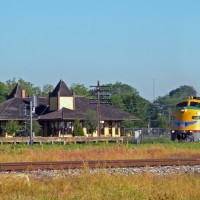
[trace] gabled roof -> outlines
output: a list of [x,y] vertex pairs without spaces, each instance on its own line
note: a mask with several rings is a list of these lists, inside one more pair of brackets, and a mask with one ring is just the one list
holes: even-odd
[[[109,104],[100,104],[100,115],[102,120],[119,120],[119,121],[127,119],[135,120],[136,121],[140,119],[130,114],[129,113],[119,109]],[[97,112],[97,104],[91,104],[89,99],[84,97],[76,97],[75,103],[75,107],[77,112],[87,113],[87,111],[92,110],[96,112]]]
[[[97,112],[97,104],[92,104],[88,98],[74,95],[73,94],[61,79],[55,88],[51,94],[50,92],[50,97],[64,96],[69,96],[75,98],[75,110],[71,110],[66,108],[61,108],[63,109],[53,112],[49,112],[48,98],[38,98],[38,102],[39,106],[35,109],[35,113],[33,114],[33,118],[36,119],[48,121],[49,120],[74,120],[77,118],[81,120],[85,120],[87,116],[87,112],[91,110],[92,111]],[[23,90],[19,83],[18,83],[9,96],[9,98],[7,101],[0,103],[0,120],[25,120],[25,117],[20,114],[20,108],[22,105],[26,105],[26,113],[30,112],[29,110],[30,98],[22,98],[22,92]],[[101,120],[105,120],[122,121],[126,119],[134,120],[135,121],[139,120],[138,118],[130,114],[111,105],[105,104],[100,104],[100,112]]]
[[[66,108],[63,108],[60,110],[44,115],[39,118],[41,120],[74,120],[77,118],[81,120],[85,120],[87,116],[87,113],[89,110],[97,112],[97,104],[90,104],[90,100],[84,97],[75,97],[75,110],[71,110]],[[138,118],[126,112],[116,108],[114,106],[106,104],[102,104],[101,103],[100,108],[101,113],[100,113],[102,121],[103,120],[110,120],[121,121],[127,119],[135,120],[135,121],[139,120]]]
[[[22,105],[26,105],[26,114],[28,115],[30,112],[29,103],[30,105],[30,98],[12,98],[0,103],[0,120],[23,120],[28,119],[28,116],[23,116],[21,111],[20,110],[22,107]],[[39,98],[38,101],[39,102],[39,106],[35,109],[35,113],[33,114],[33,118],[36,119],[41,115],[46,113],[48,110],[47,99],[45,98]]]
[[65,83],[63,82],[65,81],[60,80],[60,81],[54,89],[52,93],[50,93],[50,97],[57,97],[59,93],[60,96],[72,96],[73,94],[69,89]]
[[79,118],[81,120],[85,119],[86,116],[84,112],[76,111],[65,108],[63,108],[59,110],[54,112],[49,113],[40,117],[39,119],[43,120],[47,120],[46,119],[55,121],[56,120],[76,120],[74,119]]
[[15,87],[10,94],[10,95],[7,96],[7,99],[10,99],[16,97],[17,98],[21,98],[22,96],[22,91],[23,89],[19,82],[18,82]]

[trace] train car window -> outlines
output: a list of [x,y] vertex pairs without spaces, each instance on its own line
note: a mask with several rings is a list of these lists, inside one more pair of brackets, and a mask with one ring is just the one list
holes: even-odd
[[199,103],[197,102],[190,102],[190,106],[199,107],[200,107]]
[[196,119],[194,120],[200,119],[200,116],[192,116],[192,119]]
[[176,105],[177,108],[182,107],[186,107],[188,104],[187,100],[186,102],[182,102]]

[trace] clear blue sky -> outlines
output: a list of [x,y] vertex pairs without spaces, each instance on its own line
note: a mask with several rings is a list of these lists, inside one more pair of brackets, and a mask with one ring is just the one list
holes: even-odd
[[69,87],[74,83],[78,83],[83,84],[87,87],[96,84],[98,79],[103,84],[119,81],[132,86],[138,90],[140,95],[149,100],[167,94],[172,90],[182,85],[189,85],[194,87],[200,95],[200,0],[194,0],[78,0],[0,0],[0,81],[4,82],[15,77],[16,79],[21,78],[32,83],[36,86],[42,87],[46,84],[56,85],[62,78]]

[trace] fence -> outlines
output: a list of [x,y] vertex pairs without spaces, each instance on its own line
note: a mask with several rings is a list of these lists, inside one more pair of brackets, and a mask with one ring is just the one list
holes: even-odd
[[[108,143],[111,142],[117,143],[121,143],[123,142],[123,138],[121,137],[82,137],[76,136],[78,137],[34,137],[33,139],[33,143],[36,143],[41,145],[44,144],[51,143],[49,144],[54,144],[58,143],[63,144],[80,143],[89,143],[89,142],[93,143],[104,142]],[[2,145],[8,143],[15,144],[19,143],[30,144],[30,138],[28,137],[14,137],[10,138],[0,137],[0,145]]]
[[171,139],[171,134],[170,129],[156,128],[143,128],[139,129],[133,128],[124,128],[123,134],[125,142],[138,144],[145,143],[150,143],[159,142],[161,143],[172,140]]

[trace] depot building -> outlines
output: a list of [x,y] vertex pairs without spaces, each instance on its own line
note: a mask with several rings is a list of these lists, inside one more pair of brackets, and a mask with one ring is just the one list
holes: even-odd
[[[89,134],[86,127],[84,127],[84,123],[87,118],[88,112],[92,111],[97,113],[97,104],[92,104],[89,98],[78,96],[75,93],[71,92],[63,80],[60,80],[54,89],[47,98],[45,97],[37,97],[37,107],[35,107],[32,116],[33,120],[37,120],[41,126],[41,129],[39,135],[42,136],[55,136],[60,137],[69,136],[73,135],[74,125],[75,120],[78,119],[79,120],[85,134],[87,135]],[[13,120],[18,121],[21,125],[26,123],[29,119],[29,114],[30,102],[31,98],[26,96],[26,92],[19,83],[18,83],[13,90],[9,96],[8,94],[7,100],[1,103],[0,104],[0,136],[6,136],[4,129],[8,121]],[[129,119],[135,121],[140,120],[132,115],[109,104],[100,104],[100,108],[99,111],[101,123],[100,124],[100,133],[96,131],[92,133],[92,136],[103,136],[116,137],[121,136],[120,123],[125,120]]]

